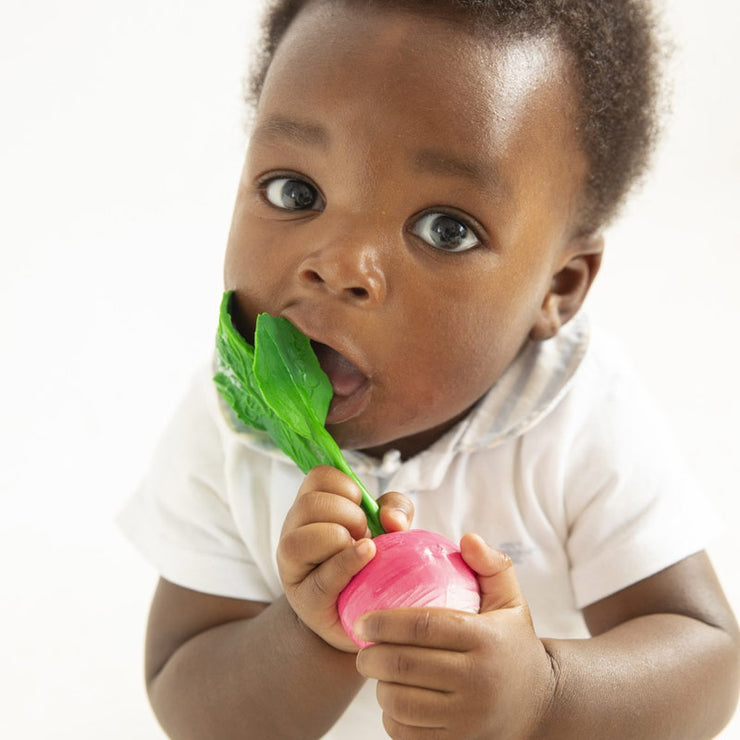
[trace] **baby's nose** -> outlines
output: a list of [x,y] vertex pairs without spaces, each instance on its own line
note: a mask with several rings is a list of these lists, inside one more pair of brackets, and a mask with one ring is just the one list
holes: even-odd
[[313,252],[305,259],[300,268],[299,278],[303,285],[309,288],[324,290],[344,300],[363,305],[368,308],[381,304],[385,299],[387,291],[386,278],[377,249],[370,245],[356,244],[341,240],[333,245],[327,245]]

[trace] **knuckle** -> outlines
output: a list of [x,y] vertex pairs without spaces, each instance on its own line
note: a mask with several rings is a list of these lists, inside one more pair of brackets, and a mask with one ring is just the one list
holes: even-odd
[[296,553],[298,550],[297,541],[299,537],[297,530],[293,530],[286,533],[279,540],[277,551],[277,555],[278,563],[287,564],[290,562],[294,561]]
[[493,696],[494,687],[489,685],[488,677],[491,671],[483,673],[480,670],[480,666],[474,655],[461,653],[459,663],[456,667],[455,678],[458,685],[466,687],[474,687],[475,690],[481,693]]
[[391,667],[391,675],[396,679],[400,679],[405,677],[413,670],[414,662],[410,656],[405,651],[397,650],[393,656]]
[[347,581],[356,574],[358,569],[357,567],[356,556],[353,549],[351,547],[347,547],[336,560],[336,567],[339,576]]
[[318,600],[322,602],[333,596],[329,585],[324,577],[322,570],[319,569],[313,572],[310,583],[313,595]]
[[282,535],[299,528],[312,520],[311,494],[306,494],[296,499],[287,514],[283,522],[282,529]]
[[411,636],[414,642],[425,642],[430,636],[432,629],[432,615],[429,609],[420,609],[411,622]]
[[326,494],[317,490],[313,490],[308,492],[295,502],[294,506],[298,515],[304,521],[314,521],[321,520],[323,511],[326,507]]
[[343,525],[336,523],[330,523],[326,525],[327,537],[327,541],[331,543],[329,547],[332,553],[339,553],[352,545],[352,538],[348,530]]

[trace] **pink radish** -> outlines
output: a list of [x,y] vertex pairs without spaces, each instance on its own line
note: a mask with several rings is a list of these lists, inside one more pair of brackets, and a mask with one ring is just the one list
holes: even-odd
[[458,547],[441,535],[425,530],[418,529],[379,535],[373,539],[377,549],[374,557],[360,572],[355,575],[339,596],[338,607],[341,622],[346,632],[359,647],[370,645],[353,634],[353,625],[360,616],[370,611],[407,607],[441,607],[477,613],[480,606],[480,593],[476,575],[463,560]]

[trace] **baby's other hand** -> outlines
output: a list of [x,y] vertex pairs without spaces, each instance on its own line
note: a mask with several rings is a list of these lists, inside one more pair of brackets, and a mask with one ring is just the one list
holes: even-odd
[[[312,470],[306,477],[284,522],[277,552],[278,570],[287,599],[300,620],[327,643],[342,651],[357,652],[357,647],[346,634],[341,624],[336,605],[338,596],[354,575],[371,560],[375,553],[365,515],[360,507],[361,491],[352,479],[333,467],[321,466]],[[414,506],[402,494],[388,493],[379,500],[381,521],[388,532],[409,528]]]
[[487,546],[477,535],[466,535],[461,542],[462,557],[477,574],[481,590],[481,609],[479,614],[436,608],[412,608],[373,612],[360,618],[354,627],[363,638],[376,643],[360,651],[357,661],[359,673],[378,681],[377,698],[382,709],[385,729],[392,738],[435,737],[459,740],[500,737],[529,737],[536,729],[554,695],[555,683],[552,665],[542,643],[536,636],[526,601],[522,594],[510,559],[503,553]]

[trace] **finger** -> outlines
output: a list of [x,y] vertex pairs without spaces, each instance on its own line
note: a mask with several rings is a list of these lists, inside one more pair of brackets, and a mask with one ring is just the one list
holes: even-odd
[[347,475],[334,467],[324,465],[315,467],[308,473],[298,491],[298,497],[313,491],[322,491],[344,497],[352,501],[359,506],[362,498],[362,493],[358,485]]
[[451,651],[379,643],[363,649],[357,655],[356,664],[358,672],[367,678],[385,682],[422,688],[436,691],[451,692],[461,686],[461,677],[470,671],[468,654]]
[[313,490],[300,494],[286,516],[282,530],[283,534],[314,523],[326,523],[337,524],[345,528],[355,540],[362,538],[366,535],[367,523],[365,516],[361,508],[350,500],[339,495],[322,491]]
[[362,616],[355,622],[354,631],[364,641],[375,643],[389,643],[395,645],[411,645],[422,647],[463,652],[472,648],[475,642],[473,632],[477,633],[474,621],[478,615],[454,610],[431,607],[414,607],[371,612]]
[[289,531],[281,537],[277,550],[277,561],[282,578],[286,583],[294,584],[303,580],[307,574],[332,557],[353,546],[353,540],[347,529],[339,524],[322,522],[315,522]]
[[498,609],[511,608],[525,606],[526,602],[521,590],[511,558],[505,553],[488,546],[480,536],[473,534],[466,534],[461,541],[461,553],[464,560],[477,574],[481,590],[481,603],[480,614]]
[[[379,682],[376,691],[377,701],[384,714],[384,723],[390,720],[395,724],[410,728],[444,728],[449,697],[447,694],[414,687]],[[404,737],[394,733],[392,737]]]
[[384,713],[382,717],[383,726],[387,735],[395,740],[438,740],[450,738],[451,736],[448,729],[440,727],[428,728],[423,728],[406,725],[398,722],[388,715]]
[[342,590],[347,586],[350,581],[375,555],[375,546],[371,539],[363,539],[326,560],[306,577],[300,587],[305,597],[319,603],[334,604]]
[[412,501],[402,494],[397,492],[387,492],[377,499],[380,507],[380,516],[381,524],[386,532],[403,531],[409,529],[414,515],[414,505]]

